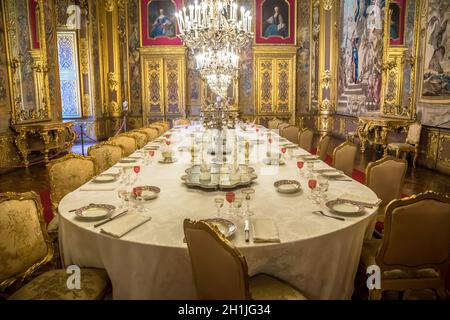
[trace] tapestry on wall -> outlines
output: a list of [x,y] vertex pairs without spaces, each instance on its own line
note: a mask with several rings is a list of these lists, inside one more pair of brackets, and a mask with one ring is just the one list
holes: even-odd
[[384,28],[383,24],[385,13],[385,0],[344,0],[340,2],[339,41],[339,73],[338,92],[339,96],[337,109],[338,113],[345,114],[356,115],[365,114],[369,112],[378,112],[380,107],[380,99],[382,76],[381,66],[383,55],[383,48]]
[[430,102],[446,103],[450,103],[450,10],[450,0],[429,0],[427,6],[428,10],[425,23],[426,29],[425,36],[425,40],[423,44],[423,70],[421,80],[421,96],[422,100]]

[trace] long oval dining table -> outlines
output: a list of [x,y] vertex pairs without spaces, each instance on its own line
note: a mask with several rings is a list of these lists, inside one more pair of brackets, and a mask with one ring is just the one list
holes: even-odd
[[[184,218],[199,220],[218,216],[214,198],[226,196],[224,190],[210,191],[188,188],[181,179],[190,165],[191,153],[177,150],[181,147],[185,150],[191,145],[192,133],[199,129],[182,127],[169,131],[172,149],[176,151],[177,163],[160,163],[161,153],[157,151],[153,163],[144,165],[141,161],[141,171],[134,186],[152,185],[161,188],[159,196],[145,205],[145,212],[151,220],[118,239],[100,232],[100,228],[94,228],[94,222],[80,220],[71,210],[93,203],[109,204],[118,207],[121,203],[116,190],[125,187],[117,182],[110,185],[90,182],[65,196],[59,204],[59,240],[63,264],[105,269],[111,279],[114,299],[196,299],[196,292],[187,245],[184,241],[183,224]],[[255,191],[254,197],[250,202],[250,209],[254,214],[251,219],[268,218],[273,220],[279,233],[280,243],[254,243],[251,236],[249,243],[244,240],[244,221],[237,219],[237,232],[230,240],[245,256],[250,276],[260,273],[265,273],[286,281],[303,292],[309,299],[351,299],[354,283],[364,239],[372,234],[378,206],[366,207],[361,215],[344,217],[344,221],[326,217],[313,212],[319,210],[332,215],[323,202],[317,203],[311,200],[306,177],[300,176],[296,163],[296,156],[310,154],[296,147],[290,157],[286,152],[286,165],[272,166],[263,163],[268,148],[276,147],[258,139],[267,139],[262,127],[259,136],[252,144],[250,163],[258,176],[252,186]],[[328,199],[337,199],[345,193],[364,199],[378,200],[376,194],[364,185],[354,180],[330,180],[327,194]],[[301,183],[302,191],[297,194],[288,195],[277,192],[273,185],[277,180],[294,179]],[[123,165],[118,163],[105,172],[117,173]],[[326,163],[317,160],[313,168],[329,168]],[[129,215],[136,214],[131,206]],[[223,214],[228,210],[226,201]]]

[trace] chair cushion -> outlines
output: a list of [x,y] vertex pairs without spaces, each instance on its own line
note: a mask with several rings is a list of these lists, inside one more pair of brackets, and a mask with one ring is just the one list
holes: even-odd
[[257,300],[308,300],[305,296],[296,289],[288,284],[268,275],[263,274],[259,274],[250,278],[250,282],[249,282],[252,299]]
[[405,143],[389,143],[388,146],[389,149],[394,149],[394,150],[398,149],[401,151],[414,151],[415,149],[416,148],[412,145]]
[[[383,273],[382,278],[387,279],[404,279],[427,278],[434,278],[439,277],[439,273],[431,268],[424,268],[426,269],[412,270],[403,270],[397,269],[385,271]],[[375,257],[378,249],[381,245],[382,241],[381,239],[372,239],[364,241],[363,247],[361,255],[361,263],[366,267],[372,265],[376,265]]]
[[107,293],[110,282],[107,274],[105,270],[97,269],[87,269],[81,269],[81,289],[68,289],[67,282],[69,276],[64,269],[53,270],[43,273],[22,287],[9,297],[10,300],[94,300],[103,298]]

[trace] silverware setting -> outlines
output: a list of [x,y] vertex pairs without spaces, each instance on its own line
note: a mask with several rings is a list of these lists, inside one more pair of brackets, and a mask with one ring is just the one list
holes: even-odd
[[250,234],[249,236],[250,232],[250,220],[248,219],[246,219],[244,223],[245,242],[249,242]]
[[322,215],[322,216],[331,218],[342,221],[345,221],[345,219],[341,217],[333,216],[325,214],[323,211],[319,210],[317,211],[313,211],[313,213],[317,213]]
[[354,181],[352,179],[340,178],[331,178],[328,180],[337,181],[345,181],[350,182]]
[[[74,212],[80,209],[78,208],[77,209],[73,209],[68,211],[69,213]],[[94,203],[90,203],[89,205],[96,205]],[[81,207],[80,208],[85,207],[83,206]]]
[[353,200],[343,199],[338,198],[337,200],[344,200],[350,203],[363,206],[363,207],[372,208],[378,206],[382,201],[383,200],[378,200],[375,204],[373,203],[368,203],[360,201]]
[[96,228],[103,225],[120,217],[123,216],[128,213],[128,210],[126,210],[122,212],[105,220],[105,221],[100,222],[94,225],[94,228]]

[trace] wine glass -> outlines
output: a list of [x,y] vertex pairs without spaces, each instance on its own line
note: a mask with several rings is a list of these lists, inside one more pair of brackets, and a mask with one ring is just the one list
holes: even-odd
[[223,207],[224,203],[224,199],[222,198],[215,198],[214,200],[216,208],[217,208],[217,216],[220,217],[221,217],[221,208]]
[[282,155],[284,156],[287,150],[287,148],[286,147],[282,147],[281,150]]
[[225,197],[228,203],[229,203],[229,207],[228,214],[232,215],[233,214],[232,209],[232,203],[233,203],[235,199],[235,195],[236,196],[234,192],[227,192]]
[[302,169],[304,166],[304,161],[302,160],[298,160],[297,163],[297,167],[299,170],[300,177],[303,177]]
[[313,176],[309,178],[308,183],[308,187],[309,187],[311,191],[310,198],[312,200],[316,203],[315,190],[317,186],[317,180]]
[[307,169],[309,173],[309,175],[313,175],[314,167],[314,161],[307,161],[306,163]]
[[126,167],[122,168],[122,182],[126,184],[127,186],[131,185],[131,181],[132,167]]
[[325,202],[327,201],[327,197],[326,193],[328,190],[329,186],[329,182],[326,176],[322,175],[319,175],[317,178],[318,185],[318,189],[320,196],[321,199]]
[[250,210],[250,202],[252,199],[255,193],[255,190],[252,188],[247,188],[240,191],[245,195],[245,199],[247,204],[247,208],[246,213],[248,216],[252,216],[253,214]]
[[139,173],[141,169],[140,166],[135,166],[134,165],[133,170],[135,174],[133,177],[133,181],[132,184],[136,183],[136,182],[138,178]]
[[148,150],[148,154],[149,164],[153,163],[153,159],[155,155],[155,151],[154,150],[150,150],[149,152]]
[[127,205],[126,201],[128,201],[127,197],[128,193],[129,192],[125,189],[120,189],[117,191],[119,199],[121,199],[120,209],[125,209],[125,208]]
[[243,200],[243,198],[239,196],[234,198],[236,199],[233,202],[234,212],[234,214],[236,217],[240,217],[240,210],[242,206]]

